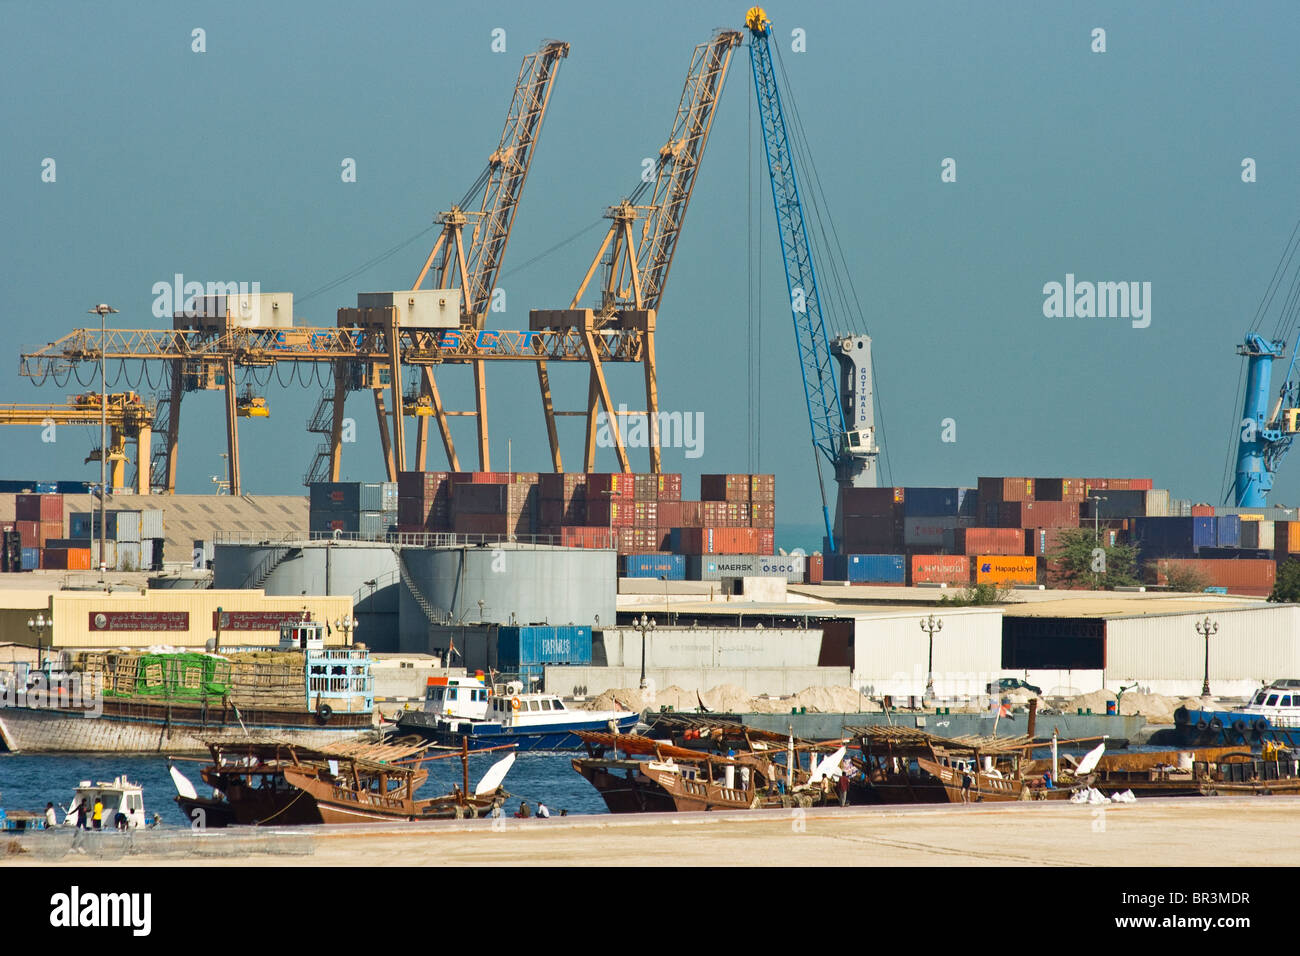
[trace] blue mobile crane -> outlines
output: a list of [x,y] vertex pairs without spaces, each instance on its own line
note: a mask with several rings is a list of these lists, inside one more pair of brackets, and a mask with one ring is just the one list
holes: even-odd
[[[1235,471],[1231,494],[1237,507],[1260,508],[1266,506],[1276,473],[1300,428],[1300,381],[1297,376],[1297,355],[1300,351],[1300,337],[1295,342],[1285,378],[1275,390],[1271,384],[1273,363],[1284,356],[1287,341],[1295,334],[1300,311],[1300,226],[1298,222],[1256,313],[1254,323],[1236,352],[1245,358],[1245,395],[1240,423],[1234,423]],[[1267,336],[1262,333],[1262,321],[1274,308],[1276,301],[1278,317],[1273,333]],[[1279,301],[1278,293],[1285,290]]]
[[822,458],[830,464],[838,487],[876,487],[878,448],[875,436],[875,406],[870,337],[862,333],[828,338],[814,257],[797,180],[793,146],[774,69],[771,24],[763,8],[753,7],[746,14],[751,61],[763,139],[781,247],[814,449],[828,548],[833,552],[843,527],[842,501],[838,502],[835,522],[831,521],[822,474]]

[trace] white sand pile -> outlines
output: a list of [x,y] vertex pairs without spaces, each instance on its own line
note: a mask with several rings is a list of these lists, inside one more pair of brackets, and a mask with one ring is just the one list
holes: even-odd
[[[1138,715],[1146,717],[1150,723],[1163,724],[1173,724],[1175,710],[1187,701],[1174,697],[1130,691],[1119,698],[1119,714],[1124,715]],[[1105,689],[1072,698],[1062,708],[1065,713],[1073,713],[1080,709],[1091,710],[1093,714],[1106,714],[1107,703],[1116,700],[1116,694]]]
[[722,685],[697,692],[673,685],[651,694],[630,688],[608,690],[582,705],[587,709],[598,710],[625,709],[658,711],[663,708],[689,713],[698,712],[701,698],[708,711],[716,713],[788,713],[793,709],[805,709],[811,713],[834,713],[879,712],[880,705],[848,687],[809,687],[790,697],[769,696],[752,697],[743,689],[734,685]]

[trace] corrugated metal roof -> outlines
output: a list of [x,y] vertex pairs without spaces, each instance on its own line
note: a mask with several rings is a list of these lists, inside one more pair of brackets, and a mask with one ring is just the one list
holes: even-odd
[[[307,496],[147,495],[110,495],[107,504],[108,510],[162,510],[165,539],[164,558],[167,563],[189,563],[194,539],[212,540],[218,531],[244,531],[256,535],[277,536],[299,533],[305,536],[309,526],[309,505]],[[99,504],[93,495],[64,495],[64,526],[70,512],[96,510]]]
[[1072,598],[1004,606],[1004,614],[1010,617],[1119,618],[1165,616],[1207,613],[1215,614],[1236,611],[1275,607],[1260,599],[1207,596],[1175,596],[1134,594],[1130,597],[1118,597],[1087,599]]

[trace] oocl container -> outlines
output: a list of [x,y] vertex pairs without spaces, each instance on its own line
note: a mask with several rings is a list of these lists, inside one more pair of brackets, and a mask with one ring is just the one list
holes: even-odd
[[802,583],[806,574],[806,559],[801,556],[734,555],[700,555],[687,558],[687,574],[690,579],[708,581],[739,577],[782,577],[789,583]]

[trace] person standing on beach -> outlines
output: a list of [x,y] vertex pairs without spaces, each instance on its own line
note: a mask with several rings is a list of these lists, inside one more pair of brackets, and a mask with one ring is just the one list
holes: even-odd
[[102,824],[103,806],[102,797],[97,795],[95,801],[93,809],[93,825],[94,829],[98,830],[102,828]]

